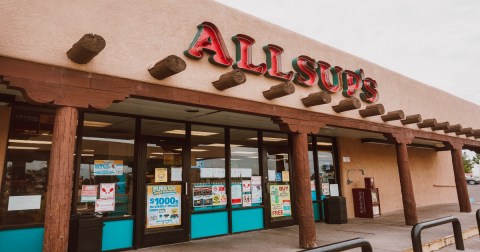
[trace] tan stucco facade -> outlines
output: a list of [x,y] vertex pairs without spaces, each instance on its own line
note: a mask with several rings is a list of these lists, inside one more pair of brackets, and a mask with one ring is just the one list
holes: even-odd
[[[360,139],[346,138],[339,138],[339,151],[340,169],[342,180],[342,192],[347,201],[347,214],[349,218],[354,218],[354,210],[352,194],[352,188],[364,188],[364,177],[373,177],[375,182],[375,186],[379,189],[380,203],[382,214],[403,209],[402,200],[395,148],[393,145],[383,145],[367,143],[362,143]],[[413,148],[408,147],[408,151],[410,168],[417,207],[425,206],[434,204],[455,203],[457,198],[452,166],[451,155],[449,151],[437,152],[433,149]],[[363,176],[359,171],[350,172],[349,177],[354,182],[350,184],[346,183],[348,170],[362,169],[366,172]],[[350,162],[347,163],[342,161],[342,157],[350,157]]]
[[[480,128],[480,111],[479,106],[446,93],[334,48],[227,7],[213,1],[177,1],[171,0],[151,1],[147,4],[140,4],[136,1],[96,1],[90,0],[26,2],[8,0],[3,2],[0,12],[0,55],[91,72],[99,73],[163,85],[177,87],[301,109],[353,118],[361,119],[357,110],[336,114],[330,106],[335,105],[344,97],[339,93],[333,94],[331,104],[307,108],[303,106],[300,99],[320,90],[317,86],[306,88],[297,85],[295,93],[286,97],[269,101],[262,96],[261,92],[280,82],[247,73],[247,82],[241,86],[222,91],[216,90],[210,83],[232,69],[211,65],[206,57],[197,61],[184,56],[183,51],[187,49],[196,34],[198,25],[205,21],[211,22],[217,26],[221,33],[231,57],[235,59],[235,46],[230,38],[237,34],[246,34],[256,39],[256,44],[252,47],[254,64],[265,62],[265,54],[261,47],[268,44],[275,44],[284,48],[285,52],[282,56],[283,72],[294,70],[291,65],[292,58],[303,55],[351,70],[362,68],[367,76],[378,81],[380,97],[378,102],[383,104],[387,111],[402,110],[407,114],[421,114],[424,119],[435,118],[439,121],[448,121],[452,124],[460,124],[465,127]],[[108,46],[87,65],[79,65],[69,60],[65,54],[75,42],[86,33],[98,34],[104,37]],[[182,57],[187,63],[187,69],[181,74],[159,81],[150,76],[147,70],[150,65],[171,54]],[[379,116],[362,120],[384,123]],[[387,124],[404,127],[398,120]],[[417,130],[416,125],[406,126]]]

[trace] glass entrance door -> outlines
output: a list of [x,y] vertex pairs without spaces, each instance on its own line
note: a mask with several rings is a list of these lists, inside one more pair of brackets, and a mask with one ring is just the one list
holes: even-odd
[[[187,241],[189,237],[189,224],[187,212],[188,208],[187,190],[188,170],[184,170],[186,143],[184,134],[172,134],[167,132],[184,132],[184,128],[177,128],[184,124],[150,121],[144,123],[142,121],[142,135],[148,128],[148,122],[154,124],[158,123],[155,136],[142,136],[139,166],[141,169],[138,176],[139,186],[138,198],[137,205],[139,203],[137,225],[138,231],[141,235],[137,236],[141,241],[141,246],[145,247],[178,242]],[[175,129],[163,130],[159,126],[174,126]]]

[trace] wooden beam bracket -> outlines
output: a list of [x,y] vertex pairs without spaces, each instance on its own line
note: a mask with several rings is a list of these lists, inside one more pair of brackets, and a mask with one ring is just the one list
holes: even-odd
[[436,123],[438,124],[434,127],[432,127],[433,132],[434,131],[439,130],[446,130],[450,129],[450,123],[448,122],[444,122],[440,123]]
[[322,91],[319,92],[311,93],[306,97],[302,98],[301,100],[304,105],[304,106],[309,107],[318,105],[327,104],[331,102],[331,96],[328,92]]
[[422,118],[420,114],[416,114],[414,115],[410,115],[405,117],[405,119],[401,120],[401,123],[404,125],[412,124],[414,123],[418,123],[422,121]]
[[270,100],[289,95],[295,92],[295,88],[293,84],[290,82],[284,82],[273,86],[268,90],[262,91],[263,95],[266,99]]
[[159,61],[152,67],[148,69],[150,75],[156,79],[161,80],[173,75],[174,75],[183,71],[186,69],[186,62],[182,59],[179,57],[175,55],[170,55],[165,58]]
[[396,111],[391,111],[389,112],[385,115],[381,116],[381,119],[385,122],[389,121],[400,120],[405,118],[405,115],[403,111],[402,110],[398,110]]
[[436,127],[437,125],[437,120],[435,119],[427,119],[423,120],[423,122],[417,124],[418,127],[421,128]]
[[85,34],[79,41],[74,44],[70,50],[66,53],[68,58],[74,62],[80,64],[85,64],[89,62],[105,48],[106,44],[104,38],[99,35],[93,34]]
[[246,77],[245,73],[238,69],[236,69],[232,71],[224,74],[220,76],[219,80],[212,82],[215,88],[222,91],[235,86],[242,84],[246,82]]
[[340,101],[338,105],[332,106],[332,109],[336,112],[338,113],[351,110],[357,109],[361,107],[361,103],[360,100],[354,97],[349,98],[345,99],[344,99]]
[[383,104],[375,104],[371,105],[367,105],[365,109],[359,110],[359,113],[363,118],[368,117],[379,115],[383,115],[385,112],[385,110]]
[[473,130],[470,126],[469,128],[463,128],[461,131],[457,132],[456,133],[457,136],[462,135],[466,135],[468,138],[469,134],[470,136],[473,135]]

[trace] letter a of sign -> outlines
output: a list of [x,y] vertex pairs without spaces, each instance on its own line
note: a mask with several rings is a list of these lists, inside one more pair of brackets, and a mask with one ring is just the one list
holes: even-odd
[[213,24],[209,22],[204,22],[197,26],[198,31],[188,50],[183,51],[185,56],[198,60],[203,57],[204,52],[210,53],[209,61],[214,64],[227,67],[232,65],[233,59],[229,55],[221,35],[217,27]]

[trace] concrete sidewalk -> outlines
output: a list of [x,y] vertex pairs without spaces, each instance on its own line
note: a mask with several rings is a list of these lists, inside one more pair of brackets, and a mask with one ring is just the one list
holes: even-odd
[[[349,219],[348,224],[333,224],[317,223],[317,245],[323,245],[358,237],[362,237],[371,243],[374,251],[407,251],[412,247],[410,235],[411,227],[404,225],[403,211],[383,215],[381,218],[373,219]],[[138,250],[143,252],[164,251],[278,251],[299,251],[298,242],[298,225],[284,228],[256,231],[200,240],[196,240],[184,243],[149,248]],[[480,202],[474,202],[472,206],[473,211],[469,213],[460,213],[457,204],[440,205],[418,208],[418,214],[420,222],[434,219],[451,215],[459,218],[463,230],[470,230],[470,234],[477,235],[469,239],[478,239],[478,229],[475,229],[476,225],[475,211],[480,208]],[[444,242],[441,238],[453,235],[452,225],[447,224],[422,231],[422,244],[437,240],[434,246]]]

